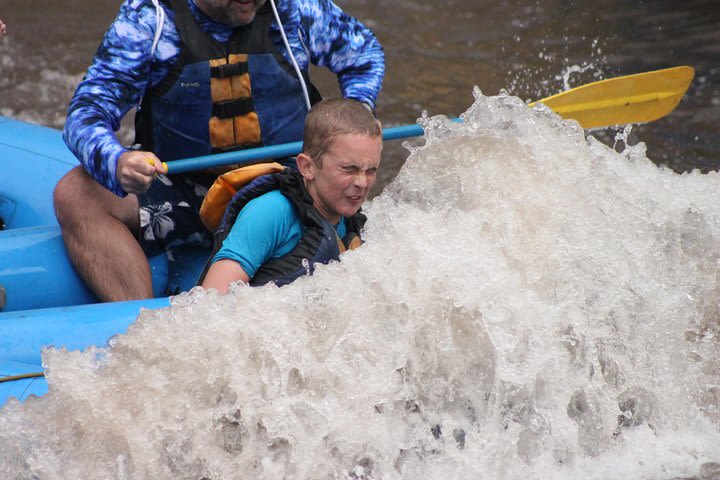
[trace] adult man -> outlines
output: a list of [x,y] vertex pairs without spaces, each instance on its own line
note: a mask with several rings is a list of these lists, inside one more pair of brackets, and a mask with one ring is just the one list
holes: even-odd
[[[370,31],[327,0],[283,0],[276,11],[272,0],[172,0],[125,0],[70,104],[63,138],[85,168],[72,169],[59,183],[55,191],[55,207],[70,260],[93,292],[103,301],[152,297],[151,274],[145,257],[184,244],[211,244],[207,233],[196,215],[204,193],[214,178],[208,173],[166,178],[163,161],[261,145],[299,140],[313,90],[305,85],[310,60],[337,73],[343,96],[359,100],[372,109],[384,75],[383,51]],[[122,117],[143,98],[136,130],[142,150],[127,150],[114,136]]]
[[296,157],[297,173],[288,169],[284,172],[261,177],[237,193],[227,211],[223,224],[216,235],[216,255],[202,283],[203,288],[213,288],[224,294],[231,282],[240,281],[256,285],[273,282],[279,285],[290,283],[300,276],[312,271],[314,264],[337,260],[342,251],[359,245],[359,232],[366,220],[359,210],[375,180],[382,150],[382,133],[379,123],[368,110],[356,101],[344,99],[328,99],[314,105],[306,119],[303,152]]

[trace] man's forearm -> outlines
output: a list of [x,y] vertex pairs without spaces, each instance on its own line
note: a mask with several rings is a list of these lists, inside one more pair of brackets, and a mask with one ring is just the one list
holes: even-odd
[[78,159],[88,173],[99,183],[109,190],[119,196],[123,197],[127,194],[120,185],[116,175],[118,159],[127,149],[120,145],[111,127],[101,115],[93,114],[91,107],[73,109],[72,105],[64,127],[63,138],[68,147]]

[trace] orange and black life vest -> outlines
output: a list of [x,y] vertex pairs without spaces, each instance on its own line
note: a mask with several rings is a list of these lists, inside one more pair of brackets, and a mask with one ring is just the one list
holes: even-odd
[[[166,0],[175,13],[175,24],[181,40],[180,55],[164,79],[145,93],[137,127],[139,142],[144,150],[152,150],[161,160],[166,161],[265,145],[272,145],[301,140],[307,109],[299,80],[294,71],[277,49],[273,41],[270,26],[274,18],[267,2],[250,24],[236,29],[226,43],[222,44],[201,30],[191,12],[187,0]],[[312,88],[311,102],[319,100],[318,91]]]
[[[220,249],[224,240],[229,234],[240,212],[249,201],[273,190],[278,190],[290,201],[302,227],[302,237],[296,246],[284,256],[266,261],[250,280],[250,284],[256,286],[272,282],[279,286],[289,284],[301,276],[313,273],[316,264],[325,264],[333,260],[339,260],[340,254],[361,245],[360,232],[366,221],[365,215],[360,212],[345,220],[347,232],[343,239],[339,238],[334,228],[313,206],[313,201],[305,186],[300,174],[287,168],[281,169],[280,164],[270,164],[267,168],[275,172],[260,175],[237,189],[224,212],[223,218],[215,231],[213,253],[200,278],[199,283],[203,280],[215,255]],[[206,203],[222,203],[224,197],[220,195],[209,196],[207,196],[200,213],[207,226],[210,218],[202,214],[214,209]],[[222,182],[219,177],[211,191],[216,187],[221,190],[227,188],[227,180]],[[248,176],[240,173],[234,178],[242,178],[242,183],[248,180]],[[262,171],[253,166],[253,173]]]

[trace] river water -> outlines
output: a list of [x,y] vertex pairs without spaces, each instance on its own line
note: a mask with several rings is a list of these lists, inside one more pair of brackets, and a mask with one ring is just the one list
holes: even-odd
[[[387,146],[381,192],[368,204],[367,245],[288,287],[238,288],[225,298],[198,290],[175,298],[172,308],[144,313],[125,335],[115,337],[107,348],[83,352],[45,351],[51,394],[0,409],[0,479],[96,478],[110,479],[369,478],[593,478],[642,479],[717,478],[720,473],[720,279],[720,174],[720,149],[717,138],[720,96],[718,14],[712,2],[594,2],[592,6],[563,2],[439,2],[402,0],[386,11],[379,2],[343,1],[341,5],[373,27],[387,49],[388,74],[378,111],[386,125],[410,123],[423,112],[465,117],[464,125],[428,118],[426,140],[407,146]],[[0,48],[0,114],[60,127],[66,103],[117,5],[112,2],[56,2],[0,1],[0,16],[8,25],[9,37]],[[522,103],[563,89],[563,74],[574,66],[587,69],[569,84],[681,64],[694,65],[698,78],[676,112],[665,119],[638,128],[611,148],[616,131],[588,132],[545,111],[527,109]],[[332,80],[318,71],[320,85],[331,92]],[[501,88],[519,97],[495,96]]]

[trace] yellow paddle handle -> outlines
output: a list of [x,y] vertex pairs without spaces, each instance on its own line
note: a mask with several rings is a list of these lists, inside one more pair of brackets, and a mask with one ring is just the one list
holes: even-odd
[[[154,159],[150,158],[146,158],[146,162],[151,165],[154,166],[155,164]],[[162,166],[164,167],[166,171],[169,171],[168,166],[166,162],[162,162]]]

